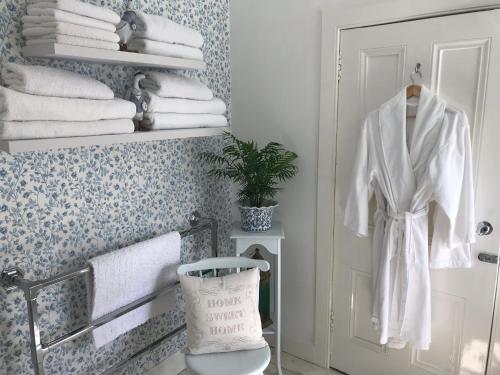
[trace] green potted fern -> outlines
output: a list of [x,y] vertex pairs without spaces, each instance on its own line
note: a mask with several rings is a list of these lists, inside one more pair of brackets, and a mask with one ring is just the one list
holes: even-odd
[[298,170],[294,162],[297,157],[295,153],[287,150],[280,143],[272,142],[260,149],[254,141],[242,141],[227,131],[224,136],[224,146],[221,154],[206,152],[200,154],[200,159],[211,164],[212,168],[208,173],[218,178],[228,178],[240,186],[238,194],[239,208],[241,215],[241,226],[243,230],[252,232],[269,230],[272,225],[272,214],[274,209],[279,204],[273,199],[279,190],[278,184],[290,179],[295,176]]

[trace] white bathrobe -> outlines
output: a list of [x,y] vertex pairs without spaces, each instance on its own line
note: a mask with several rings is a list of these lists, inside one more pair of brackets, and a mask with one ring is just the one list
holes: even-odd
[[[449,106],[423,86],[419,99],[416,118],[412,127],[406,127],[406,110],[407,102],[405,89],[378,109],[368,114],[360,132],[358,150],[353,172],[352,184],[347,201],[345,213],[345,224],[359,236],[368,236],[368,202],[374,194],[377,204],[377,209],[374,216],[373,250],[373,313],[372,320],[379,333],[380,343],[395,348],[402,348],[408,343],[415,349],[428,350],[431,340],[431,293],[429,268],[471,267],[470,243],[474,242],[474,204],[470,136],[467,118],[463,112]],[[428,210],[430,201],[436,202],[432,244],[429,252],[428,229]]]

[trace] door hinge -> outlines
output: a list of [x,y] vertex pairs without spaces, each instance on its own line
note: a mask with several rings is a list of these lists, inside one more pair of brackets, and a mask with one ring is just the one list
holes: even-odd
[[330,313],[330,329],[333,329],[334,323],[334,313],[333,309]]
[[337,81],[340,81],[342,74],[342,55],[339,54],[337,66]]

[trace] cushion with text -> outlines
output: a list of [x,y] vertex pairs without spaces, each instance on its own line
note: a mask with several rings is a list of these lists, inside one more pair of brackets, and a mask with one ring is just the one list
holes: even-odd
[[258,308],[260,271],[256,268],[250,270],[219,277],[204,278],[191,276],[180,276],[180,281],[186,303],[187,325],[187,351],[192,354],[201,354],[206,353],[256,349],[261,348],[267,345],[262,335],[262,327]]

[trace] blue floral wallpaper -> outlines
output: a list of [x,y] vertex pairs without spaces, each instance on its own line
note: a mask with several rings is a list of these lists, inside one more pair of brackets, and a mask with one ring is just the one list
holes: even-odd
[[[230,184],[207,177],[206,168],[195,158],[201,150],[219,150],[223,146],[220,137],[214,137],[109,146],[68,149],[10,155],[0,152],[0,269],[10,265],[19,265],[30,279],[40,279],[82,266],[90,257],[175,229],[181,230],[187,226],[186,217],[194,208],[219,220],[220,249],[224,254],[230,251],[229,233],[231,219]],[[95,4],[111,8],[120,13],[127,9],[142,9],[148,13],[165,15],[176,21],[200,30],[206,39],[203,50],[208,67],[204,72],[185,72],[206,82],[216,95],[230,104],[229,57],[229,19],[228,0],[134,0],[130,2],[115,0],[90,0]],[[183,301],[178,293],[177,308],[120,337],[112,343],[96,351],[88,335],[53,350],[46,357],[44,368],[47,374],[98,374],[134,353],[184,322]],[[124,97],[138,68],[40,59],[24,60],[21,54],[21,18],[25,13],[27,4],[22,0],[0,0],[0,62],[13,61],[54,66],[81,72],[107,83],[118,96]],[[0,375],[32,374],[26,308],[23,296],[19,291],[7,293],[0,287]],[[40,304],[42,336],[45,342],[86,323],[86,300],[84,280],[77,280],[45,289],[40,295]],[[122,374],[142,374],[184,346],[185,336],[181,334],[131,363]],[[182,262],[204,257],[209,247],[209,235],[201,235],[183,240]]]

